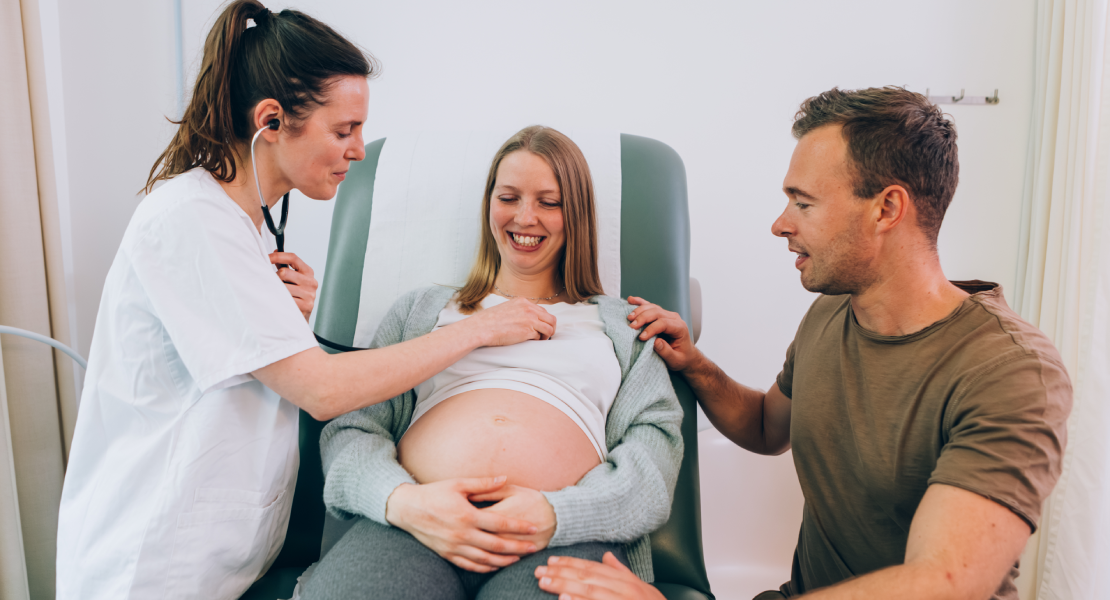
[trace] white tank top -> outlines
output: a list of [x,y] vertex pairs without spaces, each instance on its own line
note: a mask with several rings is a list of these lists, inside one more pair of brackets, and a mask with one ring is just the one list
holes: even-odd
[[[556,407],[578,425],[590,440],[601,459],[606,460],[605,426],[607,415],[621,384],[621,371],[610,339],[605,333],[597,305],[586,303],[539,305],[557,318],[556,333],[550,340],[523,342],[512,346],[479,348],[415,388],[417,398],[412,423],[439,403],[461,393],[479,389],[508,389],[525,393]],[[435,329],[444,327],[469,317],[460,313],[457,304],[453,301],[439,313]],[[502,297],[490,294],[481,303],[482,308],[489,308],[508,301]]]

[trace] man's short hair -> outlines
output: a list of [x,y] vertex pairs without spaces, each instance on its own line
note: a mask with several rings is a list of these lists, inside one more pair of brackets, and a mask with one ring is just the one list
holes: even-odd
[[897,86],[856,90],[842,90],[835,88],[805,100],[796,114],[792,130],[794,137],[800,139],[809,132],[826,125],[840,125],[848,147],[849,164],[853,171],[853,193],[859,198],[871,198],[888,186],[897,184],[906,188],[918,212],[918,224],[935,246],[941,223],[958,184],[959,167],[954,123],[923,95]]

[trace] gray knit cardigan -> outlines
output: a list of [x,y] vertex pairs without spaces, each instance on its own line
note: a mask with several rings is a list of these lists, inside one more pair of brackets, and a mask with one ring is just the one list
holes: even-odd
[[[594,541],[626,543],[631,569],[644,581],[653,581],[649,533],[663,525],[669,516],[684,446],[679,427],[684,416],[664,365],[649,343],[638,340],[638,332],[629,327],[626,317],[635,308],[621,299],[598,295],[588,301],[598,305],[607,336],[611,338],[622,373],[622,383],[606,420],[607,460],[589,471],[576,485],[544,494],[556,513],[557,524],[550,547]],[[396,443],[409,426],[417,397],[412,389],[388,401],[338,417],[325,427],[320,438],[325,476],[324,500],[330,512],[341,520],[363,516],[385,525],[386,500],[401,483],[417,483],[396,460]],[[377,331],[371,347],[384,347],[424,335],[433,330],[439,314],[456,292],[450,288],[435,286],[407,293],[394,304]]]

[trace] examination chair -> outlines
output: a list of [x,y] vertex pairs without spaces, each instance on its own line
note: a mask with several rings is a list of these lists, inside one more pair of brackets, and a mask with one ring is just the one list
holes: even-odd
[[[647,138],[621,133],[621,229],[620,258],[622,296],[640,296],[682,315],[690,323],[689,230],[685,168],[679,155],[666,144]],[[352,164],[336,200],[325,276],[317,300],[316,332],[324,338],[345,345],[353,344],[378,158],[386,141],[382,139],[367,144],[365,160]],[[713,600],[704,563],[701,536],[696,402],[685,380],[672,374],[672,382],[685,413],[681,429],[686,448],[668,522],[651,535],[656,586],[668,600]],[[298,576],[320,557],[325,518],[319,438],[324,424],[300,412],[300,465],[285,545],[267,574],[254,584],[241,598],[256,600],[290,599]]]

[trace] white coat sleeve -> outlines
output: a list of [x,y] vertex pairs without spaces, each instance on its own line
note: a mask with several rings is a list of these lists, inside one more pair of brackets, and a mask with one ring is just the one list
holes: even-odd
[[125,245],[136,275],[162,325],[164,337],[160,351],[177,353],[200,390],[206,393],[249,380],[255,370],[316,346],[312,331],[261,249],[249,222],[234,206],[220,205],[231,199],[193,198],[178,203],[143,230],[133,244]]

